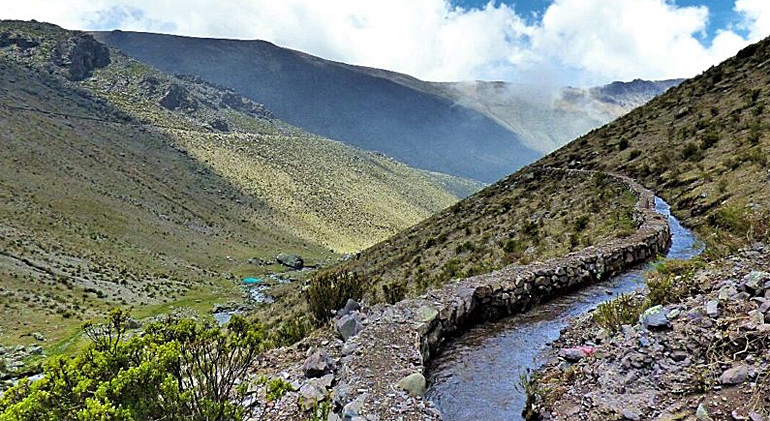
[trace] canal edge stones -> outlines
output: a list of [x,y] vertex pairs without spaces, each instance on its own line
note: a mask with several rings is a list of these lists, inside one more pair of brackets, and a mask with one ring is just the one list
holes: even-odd
[[[455,281],[415,299],[404,300],[394,305],[379,305],[369,309],[369,324],[356,336],[349,339],[357,351],[343,357],[341,363],[341,382],[347,390],[347,400],[359,402],[357,414],[360,419],[441,420],[440,412],[429,402],[413,391],[407,392],[403,386],[424,378],[425,367],[447,339],[477,324],[527,310],[543,300],[582,286],[608,279],[664,253],[670,244],[670,230],[667,219],[655,211],[655,195],[630,178],[612,174],[606,174],[635,193],[634,218],[638,224],[637,230],[629,237],[612,240],[598,247],[592,247],[541,263],[519,266],[514,265],[486,274]],[[596,174],[590,171],[544,168],[535,170],[550,173]]]

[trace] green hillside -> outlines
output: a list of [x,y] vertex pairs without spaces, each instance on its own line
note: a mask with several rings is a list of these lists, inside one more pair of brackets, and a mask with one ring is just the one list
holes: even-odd
[[625,186],[607,177],[582,174],[542,172],[526,168],[460,202],[415,226],[365,250],[358,259],[348,261],[330,270],[356,273],[364,280],[367,296],[374,301],[395,301],[407,295],[416,295],[452,280],[489,272],[514,263],[521,264],[561,256],[610,239],[630,235],[635,228],[632,211],[636,198]]
[[65,337],[73,327],[115,305],[134,306],[148,315],[182,303],[202,310],[237,293],[231,277],[271,270],[258,262],[271,262],[278,252],[298,252],[312,262],[330,257],[331,253],[361,249],[411,225],[478,189],[478,183],[414,169],[386,158],[303,132],[276,119],[268,110],[233,91],[189,77],[167,75],[105,47],[86,35],[46,24],[0,21],[0,138],[4,147],[0,159],[0,293],[4,298],[0,316],[0,342],[32,341],[21,337],[40,330],[50,341]]
[[611,170],[635,178],[664,197],[683,221],[697,230],[708,244],[711,253],[723,255],[748,242],[767,239],[770,222],[770,176],[768,162],[770,138],[767,133],[770,126],[770,72],[770,40],[766,39],[743,50],[736,56],[671,90],[621,118],[576,140],[542,160],[537,164]]

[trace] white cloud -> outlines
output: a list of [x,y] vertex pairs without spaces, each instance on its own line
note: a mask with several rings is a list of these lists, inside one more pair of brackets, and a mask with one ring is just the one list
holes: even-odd
[[141,30],[210,37],[261,39],[331,59],[403,72],[428,80],[503,79],[525,82],[588,84],[604,83],[615,79],[689,77],[736,53],[739,48],[770,34],[770,0],[736,0],[735,9],[744,19],[742,25],[748,34],[748,40],[726,27],[720,30],[710,46],[701,42],[709,17],[707,7],[679,7],[669,0],[554,0],[540,19],[530,25],[510,6],[491,2],[480,9],[461,9],[444,0],[230,0],[226,2],[211,0],[27,0],[2,6],[0,17],[34,19],[56,23],[68,28]]

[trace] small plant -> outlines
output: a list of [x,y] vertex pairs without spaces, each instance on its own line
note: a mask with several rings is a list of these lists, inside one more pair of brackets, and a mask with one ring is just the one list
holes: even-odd
[[637,149],[634,149],[630,151],[628,160],[631,161],[632,161],[642,155],[642,151]]
[[613,300],[600,304],[593,313],[593,320],[602,327],[610,331],[618,331],[624,325],[634,324],[638,320],[639,316],[644,310],[644,303],[642,299],[635,294],[624,294]]
[[691,160],[695,161],[700,159],[700,151],[698,146],[693,142],[688,142],[685,146],[681,153],[682,158],[686,160]]
[[715,145],[719,142],[719,134],[715,131],[709,131],[705,134],[704,134],[701,140],[700,148],[703,150],[707,150]]
[[334,311],[343,307],[348,299],[360,300],[363,295],[363,287],[357,275],[358,274],[340,271],[319,274],[310,281],[306,296],[310,312],[315,319],[317,323],[322,323],[331,319]]
[[629,146],[629,141],[626,139],[624,138],[620,140],[618,144],[618,150],[621,151],[622,151],[628,148]]
[[590,217],[587,215],[581,215],[575,219],[573,226],[573,230],[576,232],[581,232],[585,230],[587,228],[590,221]]

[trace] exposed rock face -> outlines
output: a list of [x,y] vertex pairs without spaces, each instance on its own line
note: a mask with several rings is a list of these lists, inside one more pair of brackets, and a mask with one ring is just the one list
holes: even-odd
[[197,109],[197,103],[188,97],[188,92],[180,84],[172,83],[169,87],[168,91],[165,94],[160,100],[160,105],[165,108],[170,110],[185,109],[189,109],[193,110]]
[[[392,306],[376,307],[367,313],[369,323],[356,337],[350,337],[348,341],[357,345],[357,351],[342,358],[342,382],[347,385],[350,400],[360,399],[363,403],[357,415],[377,419],[392,419],[417,420],[440,419],[438,412],[418,397],[388,393],[395,386],[404,389],[401,383],[416,372],[421,373],[429,359],[439,350],[446,338],[476,324],[526,310],[542,300],[579,286],[607,279],[662,253],[669,245],[670,233],[667,221],[654,210],[654,195],[630,179],[618,177],[638,198],[635,208],[635,218],[640,224],[638,230],[629,237],[612,241],[600,247],[594,247],[543,263],[537,263],[525,266],[510,266],[497,271],[448,284],[417,299],[404,300]],[[366,389],[366,395],[355,392]],[[549,168],[545,171],[566,171]]]
[[106,67],[110,62],[110,56],[109,49],[103,44],[95,40],[91,35],[79,33],[75,36],[59,43],[54,49],[52,53],[52,62],[56,65],[67,69],[67,78],[74,81],[78,81],[83,80],[91,76],[94,69]]
[[17,46],[21,49],[24,50],[38,46],[40,44],[37,40],[25,38],[20,36],[16,36],[8,32],[2,32],[0,35],[0,48],[4,48],[13,45]]

